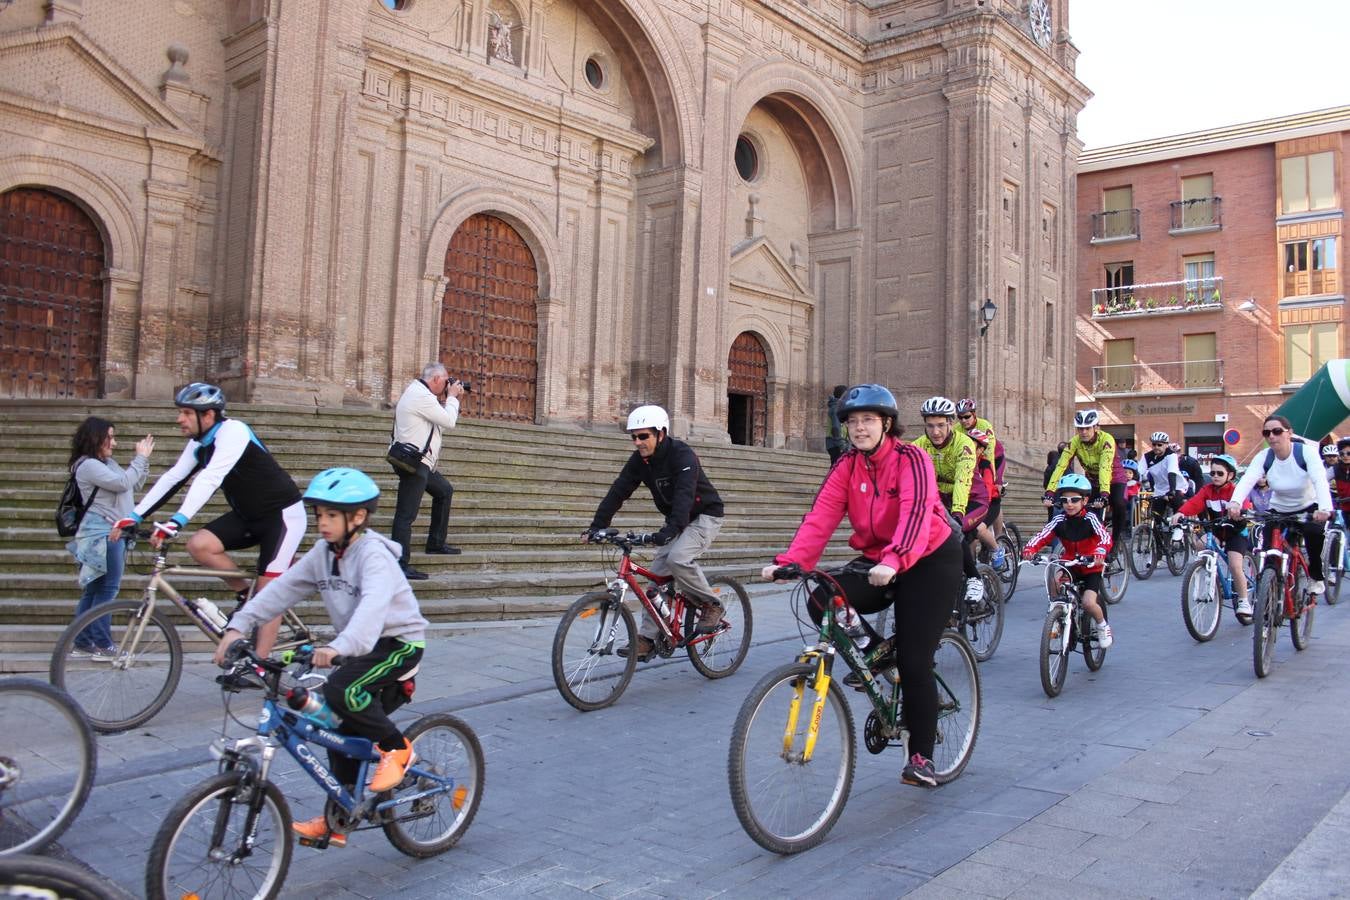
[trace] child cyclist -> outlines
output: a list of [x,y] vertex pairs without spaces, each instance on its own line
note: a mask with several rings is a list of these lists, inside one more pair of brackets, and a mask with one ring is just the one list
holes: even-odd
[[1109,648],[1113,641],[1112,632],[1097,598],[1104,588],[1102,573],[1107,555],[1111,547],[1111,536],[1102,523],[1085,505],[1092,492],[1092,484],[1082,474],[1070,473],[1062,477],[1057,484],[1056,495],[1063,508],[1024,548],[1023,557],[1029,558],[1058,538],[1062,545],[1061,560],[1073,560],[1079,557],[1090,557],[1092,561],[1087,565],[1073,567],[1076,582],[1083,588],[1081,596],[1083,607],[1093,617],[1098,645],[1103,649]]
[[[313,651],[313,665],[328,668],[338,656],[344,659],[322,688],[329,708],[342,719],[339,731],[375,741],[382,755],[367,789],[376,794],[396,787],[415,758],[412,745],[387,716],[380,698],[385,690],[413,676],[424,652],[426,620],[421,616],[418,603],[399,566],[401,546],[365,527],[378,506],[379,488],[366,474],[351,468],[331,468],[314,476],[303,496],[303,502],[313,508],[321,539],[296,563],[271,582],[232,617],[216,650],[215,661],[222,662],[229,647],[257,626],[276,617],[300,601],[318,592],[338,632],[330,643]],[[299,836],[316,840],[327,836],[332,846],[345,846],[345,835],[329,832],[324,815],[292,826]],[[344,785],[354,785],[359,763],[329,752],[330,770]]]
[[[1234,611],[1238,621],[1245,625],[1251,622],[1252,608],[1248,593],[1248,585],[1243,565],[1243,554],[1251,552],[1246,523],[1232,521],[1226,518],[1227,506],[1233,495],[1237,476],[1237,462],[1230,454],[1214,455],[1210,462],[1210,482],[1199,489],[1196,494],[1187,500],[1171,518],[1171,524],[1175,527],[1183,516],[1196,516],[1204,512],[1206,518],[1215,523],[1215,535],[1225,550],[1238,599]],[[1250,510],[1251,504],[1247,500],[1243,509]]]

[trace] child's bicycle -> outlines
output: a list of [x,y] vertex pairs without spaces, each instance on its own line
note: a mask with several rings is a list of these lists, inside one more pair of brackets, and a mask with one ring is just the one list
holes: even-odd
[[[1070,568],[1092,564],[1091,557],[1080,557],[1073,560],[1049,560],[1046,578],[1049,604],[1041,635],[1039,658],[1040,678],[1044,693],[1053,698],[1060,694],[1066,680],[1070,655],[1077,649],[1081,649],[1088,670],[1095,672],[1103,666],[1106,652],[1096,641],[1093,618],[1082,605],[1081,590]],[[1039,555],[1031,559],[1033,565],[1047,563],[1045,557]],[[1104,616],[1109,620],[1108,604],[1101,603]]]
[[[251,599],[257,579],[244,571],[168,565],[169,540],[165,540],[156,551],[150,575],[140,600],[120,600],[99,605],[78,616],[58,638],[50,663],[49,681],[68,692],[85,711],[95,732],[115,733],[139,726],[157,714],[171,699],[180,678],[184,652],[176,626],[155,606],[161,593],[215,645],[223,635],[229,615],[204,598],[184,598],[169,581],[177,577],[244,578],[250,581],[247,597]],[[76,639],[91,623],[107,616],[115,653],[111,660],[72,656]],[[274,649],[278,652],[302,646],[321,637],[307,626],[291,611],[285,612]],[[138,540],[150,537],[147,531],[138,533]]]
[[[710,679],[721,679],[735,672],[744,660],[751,642],[753,619],[748,596],[739,581],[726,575],[708,579],[724,611],[719,629],[711,634],[694,633],[701,609],[678,589],[670,576],[660,576],[631,561],[633,547],[651,543],[650,535],[621,534],[613,528],[594,532],[591,542],[611,544],[621,551],[615,575],[605,590],[586,594],[573,603],[560,620],[552,646],[552,672],[558,691],[569,704],[581,711],[595,711],[615,702],[630,682],[638,661],[636,621],[627,604],[631,593],[658,627],[654,653],[668,659],[677,649],[684,648],[696,671]],[[644,591],[636,576],[649,579],[655,586]]]
[[[338,733],[281,702],[281,681],[289,663],[299,663],[299,680],[314,689],[326,679],[310,670],[311,646],[283,655],[284,662],[259,657],[241,640],[229,650],[228,667],[261,671],[266,690],[255,736],[235,740],[219,739],[211,746],[221,771],[186,793],[165,816],[151,846],[146,875],[146,895],[151,898],[276,897],[282,888],[292,853],[292,817],[284,795],[268,775],[278,749],[284,750],[325,791],[328,828],[337,835],[380,827],[397,850],[420,859],[449,850],[468,829],[480,804],[484,783],[483,750],[470,726],[452,715],[423,716],[403,731],[417,754],[400,785],[376,796],[365,792],[370,767],[379,761],[379,752],[370,740]],[[360,763],[354,790],[341,785],[310,745],[334,751]],[[377,700],[390,712],[410,700],[411,680],[388,688]],[[307,843],[324,850],[329,837]]]
[[[1184,623],[1193,640],[1206,643],[1217,634],[1223,607],[1236,608],[1237,597],[1227,555],[1214,532],[1222,522],[1185,519],[1180,523],[1184,529],[1198,531],[1203,537],[1203,549],[1199,550],[1182,575],[1181,603]],[[1255,562],[1250,554],[1244,554],[1243,562],[1249,593],[1254,590],[1256,582]],[[1250,624],[1250,618],[1245,622],[1239,617],[1241,624]]]
[[[775,580],[801,579],[793,594],[793,610],[803,628],[816,629],[805,608],[815,590],[825,588],[833,599],[823,611],[816,643],[807,645],[796,661],[765,674],[743,702],[733,728],[728,763],[731,798],[740,823],[755,842],[773,852],[792,855],[822,842],[841,814],[849,796],[856,762],[856,740],[850,703],[831,670],[837,656],[859,677],[872,707],[863,730],[864,746],[875,755],[890,747],[901,747],[907,760],[909,735],[904,722],[898,673],[887,665],[894,639],[882,641],[863,655],[840,621],[849,607],[833,575],[856,570],[854,563],[832,572],[788,566],[775,571]],[[968,763],[977,739],[981,712],[980,678],[974,652],[963,636],[947,630],[941,637],[934,659],[939,708],[933,764],[939,785],[959,776]],[[873,676],[873,669],[884,669],[881,677]]]

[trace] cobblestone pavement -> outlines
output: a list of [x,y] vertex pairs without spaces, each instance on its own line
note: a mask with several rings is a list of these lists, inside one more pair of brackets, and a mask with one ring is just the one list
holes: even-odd
[[[1061,697],[1047,700],[1040,688],[1036,656],[1045,603],[1038,570],[1025,570],[997,656],[983,665],[984,719],[972,763],[958,781],[932,792],[899,785],[900,754],[861,752],[849,805],[824,845],[789,859],[764,852],[743,833],[728,798],[726,759],[730,730],[741,701],[761,674],[791,659],[800,642],[781,587],[755,588],[755,644],[741,672],[723,681],[705,681],[681,657],[642,667],[615,707],[585,715],[573,710],[555,693],[548,658],[556,620],[465,626],[429,644],[414,711],[455,711],[479,733],[488,762],[485,796],[474,824],[457,847],[435,859],[411,861],[374,832],[355,834],[345,850],[296,848],[284,894],[293,897],[612,897],[805,896],[817,891],[852,897],[1238,897],[1327,896],[1350,882],[1350,868],[1327,851],[1350,831],[1350,763],[1342,750],[1350,712],[1350,609],[1319,607],[1312,647],[1298,655],[1282,633],[1273,675],[1259,682],[1252,674],[1250,632],[1226,617],[1215,641],[1197,646],[1182,628],[1178,579],[1163,572],[1132,586],[1112,613],[1117,642],[1100,673],[1090,674],[1076,656]],[[56,851],[77,858],[132,895],[141,895],[149,841],[174,800],[213,771],[205,749],[222,724],[210,664],[193,663],[170,706],[141,730],[100,739],[100,772],[89,802]],[[318,812],[319,790],[284,760],[278,776],[297,820]],[[257,700],[235,705],[248,722]],[[858,697],[854,709],[859,724],[867,711]]]

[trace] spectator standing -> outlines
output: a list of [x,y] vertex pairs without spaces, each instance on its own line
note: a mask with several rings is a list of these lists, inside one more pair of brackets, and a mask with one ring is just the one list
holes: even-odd
[[423,495],[428,492],[432,497],[431,521],[428,527],[425,549],[427,553],[456,555],[461,552],[459,548],[446,544],[446,537],[454,486],[436,470],[442,442],[441,430],[456,426],[459,412],[459,399],[464,392],[464,383],[450,378],[444,365],[436,361],[425,366],[420,377],[409,384],[396,406],[392,443],[407,443],[424,448],[421,462],[416,473],[406,473],[394,467],[399,482],[391,537],[402,548],[399,566],[408,580],[425,580],[428,576],[410,565],[412,523],[418,515]]
[[827,401],[827,414],[828,424],[826,440],[826,449],[829,454],[832,465],[848,447],[849,443],[845,433],[844,428],[838,417],[838,410],[840,399],[847,390],[847,385],[836,385],[833,389],[832,395]]
[[[148,459],[154,447],[154,438],[148,435],[136,444],[136,453],[125,470],[112,460],[112,455],[117,445],[113,422],[90,415],[77,429],[72,439],[69,464],[83,502],[88,506],[70,548],[80,566],[79,581],[82,592],[76,612],[77,616],[96,606],[113,600],[119,592],[127,544],[132,535],[113,525],[131,513],[134,503],[133,492],[143,486],[148,476]],[[71,656],[109,663],[115,656],[108,619],[104,616],[86,628],[74,641]]]

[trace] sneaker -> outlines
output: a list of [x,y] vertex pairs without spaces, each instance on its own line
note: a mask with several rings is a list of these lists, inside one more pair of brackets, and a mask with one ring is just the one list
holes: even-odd
[[710,634],[716,633],[721,627],[724,609],[720,603],[706,603],[702,605],[702,610],[694,629],[694,635]]
[[991,562],[993,568],[998,569],[1004,568],[1006,561],[1006,553],[1003,547],[1001,545],[993,555]]
[[1249,623],[1253,615],[1253,608],[1249,598],[1244,597],[1238,599],[1235,606],[1235,614],[1239,621],[1245,624]]
[[321,815],[303,822],[293,823],[292,830],[298,837],[300,843],[310,847],[319,844],[340,848],[346,846],[347,838],[345,834],[330,831],[325,816]]
[[215,680],[217,684],[221,685],[222,690],[230,692],[239,692],[243,690],[259,690],[265,687],[260,677],[254,671],[232,671],[216,676]]
[[1312,582],[1309,589],[1311,594],[1317,596],[1323,595],[1325,591],[1325,582],[1322,580],[1317,580]]
[[1184,539],[1183,533],[1181,527],[1174,527],[1172,531],[1171,538],[1174,543],[1182,543]]
[[113,647],[99,647],[89,652],[90,661],[110,663],[117,659],[118,653],[117,649]]
[[984,593],[984,586],[982,580],[978,578],[967,578],[964,601],[968,604],[973,605],[980,603],[983,599]]
[[88,647],[73,646],[68,655],[70,659],[88,659],[92,658],[97,649]]
[[[651,656],[655,650],[655,642],[644,636],[638,635],[637,652],[636,658],[638,662],[646,662]],[[626,646],[618,649],[617,654],[621,657],[628,657],[630,654],[630,647]]]
[[908,785],[927,787],[936,787],[937,783],[934,766],[932,762],[920,754],[912,754],[910,761],[904,768],[901,774],[901,782]]
[[408,768],[415,760],[416,756],[411,743],[405,738],[403,748],[395,750],[385,750],[381,752],[380,760],[368,786],[370,791],[377,794],[391,790],[402,782]]
[[1096,635],[1097,643],[1100,649],[1105,650],[1109,648],[1113,642],[1113,638],[1111,628],[1108,623],[1104,622],[1096,625]]

